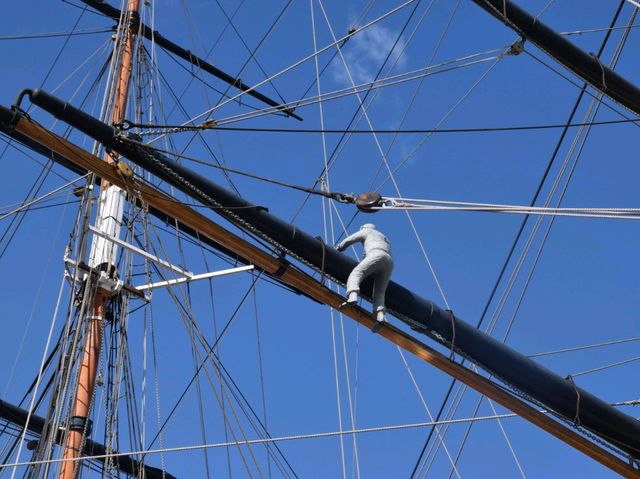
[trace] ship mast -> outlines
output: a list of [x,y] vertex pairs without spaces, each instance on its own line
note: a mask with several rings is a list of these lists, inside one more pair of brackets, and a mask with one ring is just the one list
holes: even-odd
[[[117,249],[115,244],[100,236],[94,235],[90,255],[89,264],[92,269],[100,272],[97,282],[90,313],[85,319],[88,323],[79,375],[69,428],[65,442],[60,479],[72,479],[76,477],[79,463],[76,459],[81,453],[84,439],[92,432],[88,418],[94,393],[102,343],[103,322],[105,318],[105,307],[107,302],[118,290],[119,283],[115,266]],[[115,49],[121,51],[121,55],[116,55],[115,68],[115,93],[112,97],[113,108],[111,119],[113,123],[118,123],[125,119],[128,92],[131,76],[136,28],[139,17],[139,0],[128,0],[127,12],[123,12],[123,26],[120,37],[116,40]],[[109,237],[119,237],[126,198],[125,191],[102,179],[96,223],[96,228]],[[111,165],[117,162],[117,154],[110,152],[106,152],[103,160]]]

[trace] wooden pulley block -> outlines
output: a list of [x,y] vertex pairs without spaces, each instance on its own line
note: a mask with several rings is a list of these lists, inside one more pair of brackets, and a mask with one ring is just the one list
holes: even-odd
[[116,167],[121,176],[126,179],[132,179],[134,175],[133,171],[129,165],[125,162],[123,161],[119,161],[116,165]]

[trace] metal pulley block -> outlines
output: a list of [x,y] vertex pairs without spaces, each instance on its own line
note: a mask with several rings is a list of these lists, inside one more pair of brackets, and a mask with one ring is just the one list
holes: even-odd
[[377,207],[382,206],[382,198],[380,194],[376,192],[369,192],[360,194],[356,198],[355,203],[357,207],[361,212],[368,213],[374,213],[378,210],[372,210],[371,207]]

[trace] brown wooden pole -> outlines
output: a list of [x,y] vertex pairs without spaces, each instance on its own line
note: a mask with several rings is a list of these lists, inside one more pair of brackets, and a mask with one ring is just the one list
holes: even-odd
[[[77,165],[124,189],[141,201],[176,219],[205,237],[238,254],[284,283],[293,287],[313,298],[336,309],[345,299],[302,271],[282,263],[280,259],[272,256],[218,225],[205,216],[150,186],[126,177],[113,165],[106,164],[82,149],[22,117],[15,126],[16,130]],[[379,335],[486,396],[557,438],[624,477],[640,479],[640,472],[625,461],[511,394],[490,380],[457,363],[391,324],[385,322],[379,331]],[[370,329],[378,323],[371,313],[359,307],[349,307],[342,313]]]
[[[88,435],[87,422],[95,390],[95,385],[101,352],[103,323],[105,310],[105,304],[111,295],[110,291],[98,286],[95,293],[84,346],[73,410],[72,424],[67,432],[63,455],[63,459],[69,460],[62,463],[59,479],[74,479],[77,475],[78,467],[80,463],[74,459],[80,456],[85,435]],[[122,30],[125,35],[122,54],[118,67],[112,119],[113,123],[121,122],[125,117],[128,93],[132,69],[136,22],[131,20],[139,15],[139,0],[129,0],[127,9],[129,18],[128,24]],[[102,200],[112,195],[118,195],[118,187],[102,176],[100,200],[98,216],[105,214],[107,218],[111,213],[101,211],[110,202]],[[115,163],[116,158],[107,152],[104,157],[104,162],[110,165]],[[80,418],[80,422],[75,422],[76,418]],[[121,218],[114,219],[119,222]]]

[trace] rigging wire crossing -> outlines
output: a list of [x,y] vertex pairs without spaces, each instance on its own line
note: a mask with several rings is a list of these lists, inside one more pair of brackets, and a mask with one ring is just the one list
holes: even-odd
[[[311,188],[282,181],[207,162],[191,157],[148,145],[127,137],[126,141],[140,145],[158,152],[168,154],[224,171],[311,194],[320,196],[346,204],[355,204],[361,212],[371,213],[383,210],[407,210],[469,212],[512,214],[542,216],[637,220],[640,220],[640,208],[622,208],[574,207],[570,208],[542,207],[474,202],[462,202],[438,200],[383,197],[374,191],[357,195],[351,193],[333,192]],[[577,123],[573,126],[588,125],[588,123]]]

